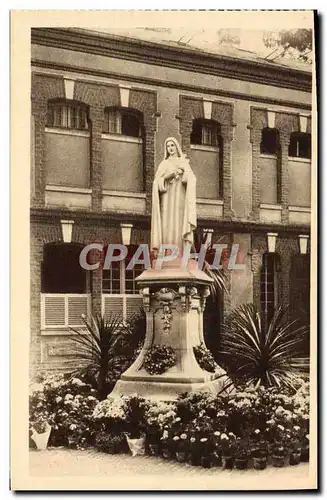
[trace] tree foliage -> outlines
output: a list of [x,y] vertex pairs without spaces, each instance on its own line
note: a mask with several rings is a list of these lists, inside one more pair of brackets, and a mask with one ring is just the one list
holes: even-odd
[[[263,41],[266,47],[273,48],[275,49],[266,59],[273,60],[278,57],[283,57],[289,55],[293,56],[304,62],[312,62],[312,29],[295,29],[291,30],[281,30],[277,32],[264,32]],[[272,59],[268,57],[271,55]]]

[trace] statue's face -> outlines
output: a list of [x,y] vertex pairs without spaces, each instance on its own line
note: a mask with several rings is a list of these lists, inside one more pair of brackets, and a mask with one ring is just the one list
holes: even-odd
[[172,141],[168,141],[167,144],[167,150],[168,156],[177,156],[177,148],[174,142]]

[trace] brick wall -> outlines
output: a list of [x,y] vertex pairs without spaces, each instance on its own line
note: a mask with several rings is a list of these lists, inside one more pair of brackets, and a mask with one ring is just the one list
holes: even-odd
[[[223,196],[224,205],[223,212],[224,218],[232,218],[232,184],[231,157],[233,133],[233,108],[232,104],[218,101],[212,101],[212,111],[211,118],[221,125],[221,134],[223,141],[223,155],[222,172]],[[180,123],[180,132],[182,136],[182,150],[189,156],[190,154],[190,136],[192,129],[193,120],[197,119],[204,118],[203,103],[203,99],[180,95],[180,109],[179,113]]]
[[[74,100],[87,104],[89,109],[89,116],[91,124],[90,185],[92,189],[92,211],[102,211],[102,171],[101,148],[101,137],[104,119],[104,108],[109,107],[120,106],[120,93],[118,85],[101,84],[76,80],[74,87]],[[32,201],[32,206],[40,207],[44,206],[45,194],[45,130],[47,114],[48,100],[65,98],[64,78],[33,74],[32,79],[32,113],[35,119],[35,194]],[[144,183],[147,196],[147,212],[151,212],[151,192],[154,175],[156,118],[157,97],[155,92],[130,88],[129,107],[143,113],[145,132],[144,157]]]
[[[289,214],[288,209],[289,203],[288,199],[289,187],[288,160],[288,151],[291,133],[299,130],[299,122],[298,115],[289,113],[275,112],[275,128],[279,131],[280,151],[278,161],[279,166],[278,179],[277,179],[280,198],[280,203],[282,208],[281,221],[285,224],[289,223]],[[259,222],[260,218],[260,145],[262,133],[262,129],[268,127],[268,123],[267,110],[251,107],[250,117],[250,140],[252,144],[252,211],[250,218],[255,221]],[[308,134],[311,130],[311,120],[308,118]]]

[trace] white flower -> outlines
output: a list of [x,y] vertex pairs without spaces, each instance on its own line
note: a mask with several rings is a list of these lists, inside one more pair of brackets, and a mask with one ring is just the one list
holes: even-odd
[[191,437],[190,440],[190,442],[194,443],[196,440],[194,437]]
[[206,442],[207,440],[207,438],[201,438],[200,441],[202,442]]
[[221,433],[219,431],[215,431],[214,434],[216,436],[220,436]]
[[281,430],[285,430],[284,426],[283,426],[280,424],[279,423],[277,427]]
[[187,439],[187,435],[184,433],[182,434],[181,434],[180,438],[184,440]]
[[222,434],[221,435],[221,439],[224,440],[229,440],[228,436],[226,436],[228,435],[224,433]]
[[77,425],[75,424],[71,424],[70,426],[70,430],[75,430],[77,427]]
[[61,396],[57,396],[55,400],[56,404],[57,403],[61,402],[63,398]]
[[180,422],[181,420],[180,416],[179,418],[178,416],[176,419],[176,422]]
[[65,399],[65,400],[69,400],[74,399],[73,395],[71,394],[66,394]]
[[260,430],[259,429],[255,429],[254,433],[256,434],[260,434]]
[[79,386],[85,386],[86,384],[81,381],[81,380],[77,378],[73,378],[71,382],[72,382],[72,384]]
[[180,439],[179,436],[174,436],[173,439],[174,441],[178,441]]

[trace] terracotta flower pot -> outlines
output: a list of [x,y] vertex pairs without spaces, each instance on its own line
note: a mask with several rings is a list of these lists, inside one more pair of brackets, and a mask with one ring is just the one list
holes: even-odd
[[185,462],[187,458],[187,454],[186,451],[176,451],[175,453],[177,461],[180,462]]
[[303,448],[302,447],[301,454],[301,459],[300,457],[301,462],[308,462],[309,460],[309,448],[307,447]]
[[267,457],[253,457],[253,465],[254,469],[259,470],[264,470],[267,466]]
[[284,467],[285,465],[285,456],[283,455],[272,455],[272,465],[275,467]]
[[300,464],[301,458],[301,451],[297,451],[295,452],[291,452],[290,455],[289,459],[289,463],[291,466]]
[[154,456],[158,456],[160,452],[160,447],[158,443],[150,443],[148,446],[149,455]]
[[210,468],[214,465],[213,464],[212,456],[202,456],[201,459],[201,466],[204,468]]
[[45,432],[41,433],[37,433],[34,429],[32,436],[31,436],[36,445],[37,449],[40,450],[44,450],[47,448],[50,435],[51,431],[51,426],[47,425]]
[[244,470],[248,468],[248,459],[246,458],[235,458],[234,462],[235,468],[240,470]]
[[234,458],[231,456],[222,456],[222,466],[223,470],[228,469],[233,469],[234,462]]
[[189,461],[190,465],[196,466],[200,466],[201,464],[201,458],[198,453],[194,452],[193,451],[190,455]]
[[162,454],[163,458],[168,459],[170,459],[172,454],[170,448],[166,445],[162,447]]

